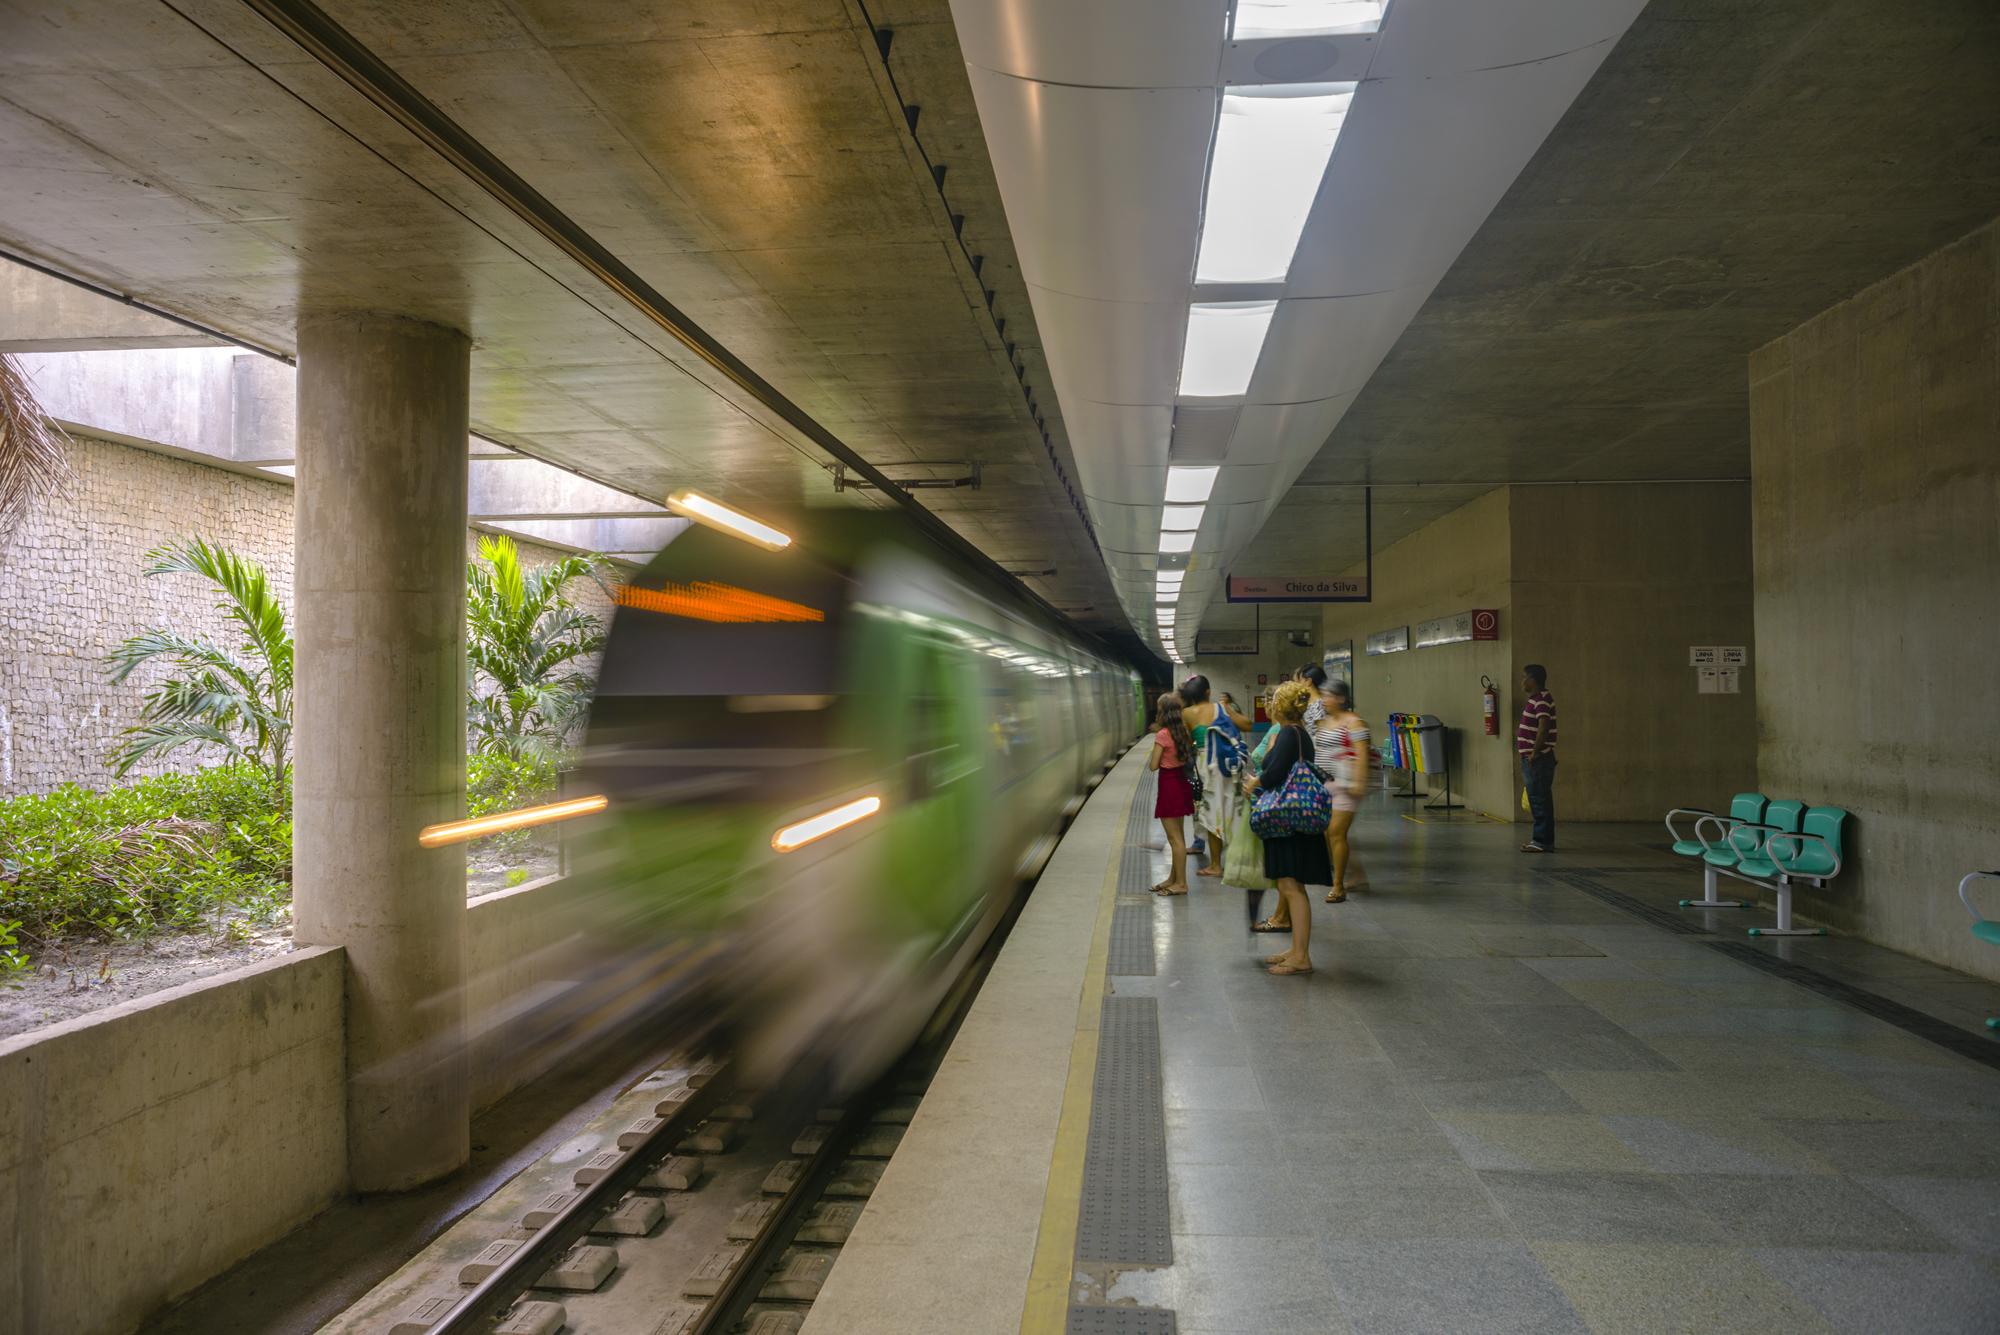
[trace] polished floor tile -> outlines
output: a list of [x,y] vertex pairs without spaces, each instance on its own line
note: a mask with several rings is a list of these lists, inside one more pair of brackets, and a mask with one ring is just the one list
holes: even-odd
[[1586,1335],[1588,1328],[1526,1245],[1512,1241],[1327,1241],[1321,1247],[1349,1325],[1356,1335],[1436,1335],[1440,1332],[1479,1332],[1483,1335]]
[[[1686,871],[1645,846],[1659,840],[1650,827],[1571,826],[1555,858],[1524,860],[1510,826],[1418,826],[1375,802],[1355,826],[1371,885],[1340,906],[1313,900],[1315,975],[1274,979],[1258,964],[1289,938],[1249,932],[1242,893],[1206,882],[1193,896],[1155,903],[1158,974],[1112,986],[1159,999],[1175,1265],[1097,1277],[1100,1298],[1176,1308],[1182,1330],[1206,1332],[1612,1332],[1753,1331],[1760,1335],[2000,1329],[2000,1073],[1708,947],[1770,918],[1763,910],[1684,915],[1695,935],[1667,930],[1548,873],[1564,870],[1663,911],[1692,891]],[[2000,988],[1839,937],[1764,945],[1763,949],[1915,1005],[2000,1010]]]

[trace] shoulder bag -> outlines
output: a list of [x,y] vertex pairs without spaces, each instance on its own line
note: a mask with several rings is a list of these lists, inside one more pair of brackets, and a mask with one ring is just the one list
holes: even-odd
[[1331,802],[1325,788],[1326,778],[1315,764],[1301,756],[1279,789],[1258,792],[1250,817],[1250,829],[1264,840],[1324,832],[1330,823]]

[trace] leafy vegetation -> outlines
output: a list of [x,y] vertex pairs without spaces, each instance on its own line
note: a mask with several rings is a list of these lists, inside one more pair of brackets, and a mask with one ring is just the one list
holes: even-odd
[[69,785],[49,793],[0,801],[0,938],[0,956],[16,950],[20,936],[40,944],[68,934],[89,933],[111,939],[142,937],[163,930],[195,927],[224,907],[242,908],[258,919],[275,920],[289,911],[291,842],[289,772],[274,781],[260,765],[237,763],[180,774],[163,775],[100,792]]
[[471,751],[549,766],[561,754],[589,702],[592,680],[578,665],[601,650],[605,637],[599,618],[577,610],[567,591],[576,579],[598,578],[607,563],[598,556],[568,556],[540,567],[525,567],[511,538],[480,537],[477,560],[468,563],[467,631],[470,674],[467,720]]
[[121,683],[140,667],[163,659],[179,670],[146,693],[139,723],[126,730],[109,763],[121,778],[142,761],[158,759],[187,746],[214,745],[236,761],[263,767],[273,791],[282,786],[292,725],[293,642],[288,620],[261,564],[197,537],[174,539],[148,552],[147,577],[186,572],[205,577],[222,595],[216,606],[241,634],[242,642],[233,649],[203,635],[147,627],[108,654],[112,683]]

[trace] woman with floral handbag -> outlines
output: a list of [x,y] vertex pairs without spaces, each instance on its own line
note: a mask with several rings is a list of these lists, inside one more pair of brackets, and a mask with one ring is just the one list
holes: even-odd
[[1276,883],[1293,932],[1290,949],[1265,958],[1269,973],[1282,976],[1310,974],[1311,905],[1304,888],[1305,884],[1330,884],[1332,875],[1324,833],[1332,813],[1323,778],[1315,767],[1312,740],[1300,723],[1315,694],[1309,683],[1295,680],[1280,684],[1267,701],[1267,708],[1279,728],[1267,751],[1261,771],[1245,785],[1255,798],[1249,825],[1264,842],[1265,875]]

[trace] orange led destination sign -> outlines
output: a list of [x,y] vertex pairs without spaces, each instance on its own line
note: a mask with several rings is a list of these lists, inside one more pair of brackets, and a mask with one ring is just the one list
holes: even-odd
[[1368,577],[1298,576],[1232,576],[1227,580],[1227,601],[1234,602],[1365,602],[1370,600],[1370,581]]
[[658,589],[645,589],[623,584],[616,589],[615,600],[620,606],[719,623],[824,622],[826,613],[814,608],[719,583],[699,582],[688,585],[669,583]]

